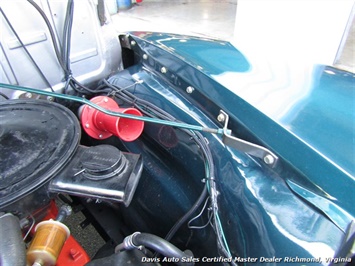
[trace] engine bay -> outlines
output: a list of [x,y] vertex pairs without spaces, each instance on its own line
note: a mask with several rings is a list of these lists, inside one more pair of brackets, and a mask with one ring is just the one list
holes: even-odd
[[[22,219],[20,224],[36,223],[35,229],[40,238],[44,221],[37,223],[51,212],[55,212],[52,201],[57,198],[70,204],[65,206],[79,204],[92,218],[90,203],[98,206],[105,205],[110,212],[111,219],[117,219],[115,212],[120,209],[122,219],[119,224],[124,224],[125,230],[139,230],[152,232],[151,226],[155,227],[156,232],[168,232],[164,239],[155,235],[136,232],[128,236],[110,234],[111,228],[101,228],[109,243],[117,245],[112,259],[121,261],[121,255],[130,260],[130,255],[122,255],[123,251],[136,248],[140,249],[139,240],[133,240],[134,236],[151,244],[155,251],[166,256],[162,258],[155,256],[149,259],[144,253],[135,258],[137,264],[149,262],[178,262],[177,264],[198,262],[191,251],[182,252],[167,241],[172,240],[183,225],[188,224],[188,228],[204,232],[201,239],[189,240],[189,245],[196,245],[196,241],[206,242],[203,253],[215,245],[209,224],[220,223],[216,204],[215,211],[208,206],[213,197],[218,197],[214,181],[214,164],[210,147],[201,133],[185,129],[176,129],[171,126],[151,124],[118,117],[109,116],[86,105],[70,110],[62,105],[54,102],[28,99],[30,100],[8,100],[1,102],[1,116],[7,118],[1,120],[1,129],[2,168],[6,182],[2,190],[1,210]],[[169,123],[178,121],[171,113],[161,109],[150,101],[135,96],[127,90],[121,90],[120,80],[126,80],[127,71],[122,71],[105,82],[107,86],[102,86],[102,91],[106,92],[108,88],[112,89],[108,94],[92,97],[92,102],[104,105],[110,102],[109,110],[119,110],[122,114],[133,109],[137,113]],[[44,243],[37,244],[35,237],[27,252],[27,263],[35,265],[53,265],[54,261],[47,258],[51,245],[43,250]],[[179,208],[174,204],[174,212],[167,213],[166,204],[178,200]],[[87,265],[113,265],[106,261],[94,260]],[[136,104],[121,110],[113,99],[117,99],[120,106]],[[164,216],[164,229],[161,223],[153,220]],[[186,241],[184,234],[180,234],[176,241]],[[222,234],[217,245],[224,246]],[[30,239],[33,225],[26,234]],[[58,225],[54,224],[51,230],[58,231]],[[179,221],[168,231],[169,227],[174,221]],[[118,239],[121,239],[123,247],[119,248]],[[44,239],[51,238],[51,234],[41,237]],[[140,89],[133,85],[135,92]],[[189,169],[191,160],[194,166]],[[173,108],[172,102],[166,102]],[[228,257],[228,250],[223,257]],[[95,95],[102,94],[98,90]],[[110,95],[115,92],[115,98]],[[50,254],[58,257],[60,254]],[[82,126],[80,130],[79,119]],[[62,220],[57,217],[55,221]],[[67,228],[65,233],[69,236]]]
[[[353,253],[349,247],[355,236],[351,200],[337,200],[338,187],[317,179],[321,170],[335,177],[350,190],[354,185],[345,174],[311,148],[307,147],[294,135],[218,81],[218,76],[248,73],[252,68],[247,59],[228,42],[162,33],[139,32],[119,34],[113,31],[109,17],[102,1],[41,1],[5,1],[0,7],[4,32],[1,36],[0,133],[0,265],[89,265],[197,265],[208,263],[219,265],[248,265],[252,263],[305,263],[309,265],[351,263]],[[337,71],[325,66],[320,77],[328,82]],[[313,164],[299,164],[300,159],[312,163],[317,161],[322,169],[312,176]],[[82,231],[89,226],[95,231],[82,241]],[[89,253],[84,242],[89,242],[95,249]],[[73,236],[70,231],[79,224],[79,232]],[[353,81],[341,72],[346,85]],[[334,194],[327,194],[322,185]],[[18,20],[19,13],[26,19]],[[81,218],[72,220],[79,213]]]

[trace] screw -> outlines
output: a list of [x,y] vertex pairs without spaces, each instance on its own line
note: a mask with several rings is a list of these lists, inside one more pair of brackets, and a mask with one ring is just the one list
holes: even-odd
[[166,67],[162,67],[161,69],[161,73],[165,74],[166,72],[167,74],[167,68]]
[[195,88],[191,86],[189,86],[186,88],[186,92],[190,94],[195,90]]
[[225,115],[221,113],[217,116],[217,120],[220,122],[224,122],[225,120]]
[[53,102],[54,101],[54,97],[50,96],[47,96],[47,100],[51,102]]
[[147,54],[143,54],[143,59],[146,60],[148,59],[148,55]]
[[91,127],[90,126],[89,123],[86,123],[85,126],[87,128]]
[[132,47],[133,46],[137,44],[136,43],[133,39],[131,42]]
[[56,218],[56,221],[63,222],[66,217],[70,215],[71,215],[72,211],[72,210],[71,206],[67,205],[62,205],[60,209]]
[[107,103],[108,101],[108,99],[106,98],[104,98],[104,102]]
[[269,154],[270,155],[266,155],[264,158],[264,162],[269,165],[273,164],[275,160],[273,156]]

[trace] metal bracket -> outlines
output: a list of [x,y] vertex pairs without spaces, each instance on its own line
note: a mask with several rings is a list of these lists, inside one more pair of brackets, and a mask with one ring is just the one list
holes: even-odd
[[222,139],[224,144],[228,146],[256,157],[262,159],[264,163],[273,167],[277,164],[278,158],[276,155],[266,148],[235,137],[231,136],[231,131],[227,128],[229,120],[229,115],[222,110],[220,110],[220,114],[218,115],[218,119],[220,122],[224,122],[223,133]]

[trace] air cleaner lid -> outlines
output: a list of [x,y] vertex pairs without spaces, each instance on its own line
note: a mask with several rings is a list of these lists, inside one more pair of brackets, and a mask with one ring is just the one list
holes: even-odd
[[0,209],[6,206],[10,203],[34,191],[61,170],[72,156],[77,148],[80,137],[80,127],[77,119],[71,111],[64,107],[58,104],[39,100],[9,100],[0,102]]

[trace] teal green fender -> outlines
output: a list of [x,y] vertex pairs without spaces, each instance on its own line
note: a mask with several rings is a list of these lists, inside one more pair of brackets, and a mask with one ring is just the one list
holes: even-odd
[[243,154],[209,138],[211,146],[216,145],[214,157],[221,177],[220,190],[220,209],[227,236],[233,253],[245,257],[257,254],[265,256],[290,254],[308,256],[332,256],[339,247],[347,226],[355,218],[354,199],[355,180],[354,155],[355,104],[354,93],[355,78],[353,74],[327,66],[319,65],[302,67],[255,60],[244,55],[228,42],[167,34],[136,32],[126,40],[126,48],[133,50],[135,58],[135,66],[128,69],[133,78],[143,80],[142,91],[137,88],[137,92],[153,102],[160,97],[156,104],[164,108],[170,105],[182,110],[174,115],[183,122],[196,116],[196,122],[207,124],[211,118],[218,127],[224,126],[216,119],[220,110],[225,111],[230,117],[229,127],[235,136],[268,148],[280,158],[276,166],[272,169],[257,158],[250,157],[247,161]]
[[[187,67],[178,69],[177,65],[170,65],[170,61],[160,55],[156,58],[165,67],[185,80],[192,80],[196,84],[195,89],[214,104],[228,113],[240,127],[233,130],[242,137],[254,140],[270,149],[280,157],[281,165],[277,171],[283,171],[283,167],[287,166],[300,173],[298,177],[283,177],[313,192],[345,212],[344,221],[333,220],[343,231],[355,213],[354,203],[355,173],[355,80],[354,74],[327,66],[287,65],[277,62],[251,61],[228,42],[174,35],[145,33],[133,33],[133,37],[142,48],[143,52],[155,58],[154,49],[162,49],[168,54],[181,60],[206,79],[198,79],[198,75],[189,72]],[[218,86],[212,86],[210,82],[202,83],[211,80],[218,82]],[[333,215],[328,214],[329,218],[337,216],[335,210]],[[323,211],[322,206],[312,203]],[[306,201],[308,196],[302,196]]]

